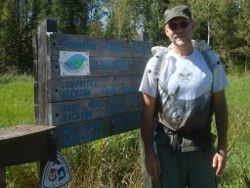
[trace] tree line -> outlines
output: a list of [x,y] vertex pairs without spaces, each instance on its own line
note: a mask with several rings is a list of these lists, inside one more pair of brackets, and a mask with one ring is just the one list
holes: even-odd
[[196,25],[196,31],[194,35],[194,39],[199,40],[208,40],[208,35],[210,36],[209,41],[212,46],[221,56],[228,72],[236,69],[247,72],[250,54],[250,0],[182,0],[0,0],[0,74],[12,69],[15,69],[21,72],[27,72],[31,73],[33,68],[32,45],[32,37],[36,36],[37,27],[47,18],[57,19],[58,31],[70,34],[78,34],[105,37],[109,37],[119,39],[128,39],[139,40],[143,34],[156,45],[168,45],[168,41],[164,33],[163,16],[165,10],[170,7],[180,4],[188,4],[191,8]]

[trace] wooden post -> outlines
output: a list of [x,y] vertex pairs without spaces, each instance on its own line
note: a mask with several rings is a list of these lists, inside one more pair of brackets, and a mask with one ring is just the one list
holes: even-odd
[[1,168],[0,169],[0,188],[5,188],[6,186],[6,171],[5,167]]
[[[47,92],[47,83],[48,55],[49,51],[48,46],[48,39],[47,32],[57,32],[57,23],[55,20],[47,19],[38,27],[37,36],[37,38],[34,38],[33,41],[34,69],[35,74],[34,79],[35,77],[34,88],[34,105],[36,124],[44,124],[49,125],[47,113],[48,111],[47,100],[48,100],[46,92]],[[40,161],[40,180],[39,184],[41,185],[41,182],[44,169],[45,165],[48,161]],[[49,142],[51,143],[49,144],[55,145],[57,144]],[[53,160],[57,159],[56,158],[56,157],[52,159]]]
[[37,34],[37,41],[35,38],[33,41],[33,47],[35,74],[35,89],[34,87],[35,96],[34,100],[36,120],[36,124],[41,125],[49,125],[48,121],[47,112],[48,108],[47,103],[47,94],[46,96],[47,88],[47,77],[48,55],[49,51],[48,46],[48,37],[47,32],[56,32],[57,30],[57,22],[54,20],[46,19],[41,25],[38,29]]
[[38,93],[37,95],[38,89],[38,76],[37,72],[38,66],[38,51],[37,36],[34,36],[32,39],[33,55],[33,68],[34,76],[33,74],[34,78],[34,111],[35,117],[38,117],[39,108],[38,103]]

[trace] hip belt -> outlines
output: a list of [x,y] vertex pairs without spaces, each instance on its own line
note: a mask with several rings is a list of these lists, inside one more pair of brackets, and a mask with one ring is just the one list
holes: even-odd
[[158,122],[156,129],[157,134],[154,139],[155,139],[156,142],[161,145],[169,145],[172,149],[173,152],[181,152],[182,147],[183,135],[180,133],[175,132],[171,130],[165,126],[159,123]]
[[191,134],[189,132],[188,136],[184,131],[173,131],[162,124],[161,123],[157,123],[156,129],[156,133],[157,133],[154,138],[157,144],[164,146],[169,146],[171,147],[173,152],[184,152],[191,151],[204,150],[204,151],[212,147],[213,147],[213,135],[207,136],[198,131]]

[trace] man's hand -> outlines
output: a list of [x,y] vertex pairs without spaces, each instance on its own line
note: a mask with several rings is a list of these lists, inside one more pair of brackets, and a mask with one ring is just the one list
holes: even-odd
[[216,168],[216,176],[219,176],[223,171],[225,167],[227,158],[227,150],[226,152],[227,144],[227,140],[228,120],[228,113],[225,95],[224,92],[224,90],[212,94],[212,99],[214,107],[215,113],[216,126],[218,135],[218,142],[217,151],[213,158],[213,167]]
[[142,114],[141,129],[141,133],[144,145],[145,157],[145,163],[148,174],[150,175],[153,181],[158,181],[160,177],[160,164],[158,156],[154,153],[153,146],[153,134],[154,130],[153,117],[156,101],[156,99],[146,94],[143,94],[143,105]]
[[227,159],[227,152],[224,150],[220,150],[216,152],[213,158],[213,165],[212,163],[213,168],[216,168],[216,176],[219,176],[223,171],[225,167]]
[[155,182],[159,180],[161,171],[160,167],[160,163],[159,159],[157,155],[153,153],[149,153],[151,154],[145,154],[145,160],[146,168],[153,181]]

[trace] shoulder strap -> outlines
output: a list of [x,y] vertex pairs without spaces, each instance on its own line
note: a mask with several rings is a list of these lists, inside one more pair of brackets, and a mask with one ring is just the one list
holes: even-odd
[[159,76],[161,75],[163,68],[164,63],[164,59],[168,52],[170,48],[171,47],[156,46],[151,49],[151,50],[153,54],[154,58],[156,58],[156,63],[157,65],[155,67],[154,73],[156,81],[157,94],[156,99],[156,105],[154,113],[154,118],[156,123],[157,122],[157,118],[158,110],[159,110],[161,105],[160,104],[160,98],[158,90],[159,82]]
[[212,60],[210,59],[208,54],[207,51],[201,51],[201,52],[206,63],[211,72],[213,73],[214,65],[214,63],[210,61]]
[[203,40],[199,42],[198,42],[194,40],[192,40],[193,47],[198,48],[202,54],[205,61],[207,65],[213,74],[214,70],[214,69],[217,65],[217,62],[213,62],[212,59],[214,59],[210,57],[211,55],[211,53],[209,55],[209,52],[213,52],[210,45],[208,44]]
[[203,51],[201,51],[201,52],[206,63],[208,67],[212,73],[212,86],[211,93],[212,93],[214,82],[214,63],[210,61],[212,60],[209,58],[209,53],[208,55],[207,50]]
[[165,56],[168,52],[170,48],[168,47],[159,46],[155,46],[154,48],[153,46],[151,50],[153,54],[153,58],[154,57],[157,59],[155,68],[154,72],[157,80],[159,79],[159,75],[161,74],[163,65],[164,58]]

